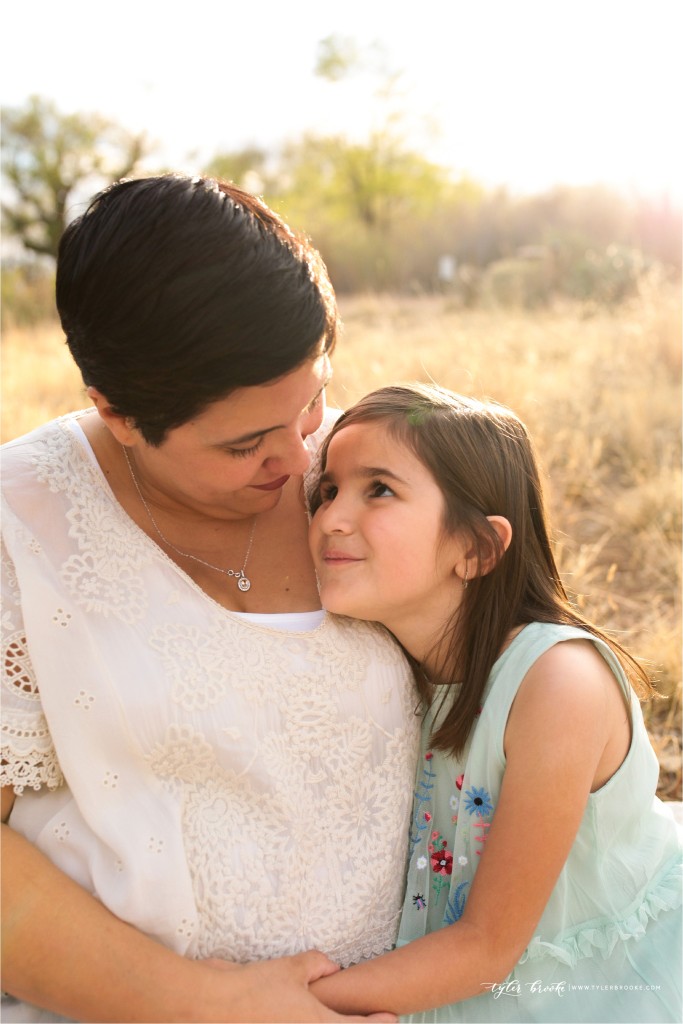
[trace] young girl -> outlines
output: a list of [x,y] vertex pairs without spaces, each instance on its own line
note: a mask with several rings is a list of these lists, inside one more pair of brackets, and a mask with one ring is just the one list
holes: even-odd
[[659,769],[630,680],[645,696],[653,691],[641,668],[618,645],[578,615],[568,601],[553,558],[533,449],[523,424],[507,409],[466,399],[435,387],[415,385],[384,388],[366,397],[338,420],[322,449],[321,476],[312,497],[311,543],[324,606],[334,613],[382,622],[396,636],[413,662],[424,705],[423,748],[416,787],[407,886],[399,941],[395,951],[315,983],[316,996],[344,1012],[387,1010],[437,1021],[681,1021],[681,854],[675,823],[655,795]]

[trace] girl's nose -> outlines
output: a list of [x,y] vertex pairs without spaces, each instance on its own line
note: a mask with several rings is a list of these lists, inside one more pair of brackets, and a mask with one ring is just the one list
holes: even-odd
[[316,515],[319,526],[323,533],[330,535],[335,533],[346,534],[352,532],[352,524],[348,509],[340,498],[336,497],[335,499],[329,501],[320,507]]

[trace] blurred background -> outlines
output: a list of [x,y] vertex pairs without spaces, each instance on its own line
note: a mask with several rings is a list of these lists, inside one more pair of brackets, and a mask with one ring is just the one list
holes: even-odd
[[683,200],[681,9],[680,0],[478,0],[426,0],[418,6],[383,0],[241,4],[208,0],[193,7],[148,1],[33,3],[2,10],[2,436],[5,441],[62,412],[87,404],[53,312],[54,256],[63,228],[97,190],[114,179],[170,170],[224,176],[259,194],[321,250],[338,293],[346,333],[336,355],[332,402],[345,407],[369,389],[393,380],[424,379],[512,406],[529,423],[545,467],[560,565],[577,604],[645,660],[662,695],[644,709],[662,768],[660,793],[681,799],[681,643],[680,610],[681,207]]

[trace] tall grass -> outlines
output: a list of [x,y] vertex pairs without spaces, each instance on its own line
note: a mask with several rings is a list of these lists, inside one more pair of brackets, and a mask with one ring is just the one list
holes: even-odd
[[[616,308],[569,304],[534,311],[463,309],[446,296],[399,298],[371,295],[341,298],[345,332],[334,359],[335,375],[330,391],[331,402],[344,408],[369,390],[395,380],[430,380],[467,394],[494,399],[512,407],[525,420],[535,438],[545,473],[559,564],[567,586],[584,613],[611,632],[646,663],[661,696],[645,704],[646,721],[661,764],[660,795],[681,800],[681,634],[680,609],[681,529],[681,303],[679,290],[659,282],[643,282],[638,296]],[[7,330],[3,342],[3,390],[2,437],[7,440],[58,414],[88,404],[58,327]]]

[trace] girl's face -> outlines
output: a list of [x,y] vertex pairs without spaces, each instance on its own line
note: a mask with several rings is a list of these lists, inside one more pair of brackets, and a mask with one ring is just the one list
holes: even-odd
[[391,437],[381,420],[344,426],[328,445],[326,470],[321,481],[322,504],[313,517],[310,535],[312,553],[319,578],[323,606],[332,612],[381,622],[390,629],[412,655],[422,660],[461,601],[465,546],[462,538],[446,536],[443,528],[445,505],[442,493],[430,472],[408,448]]

